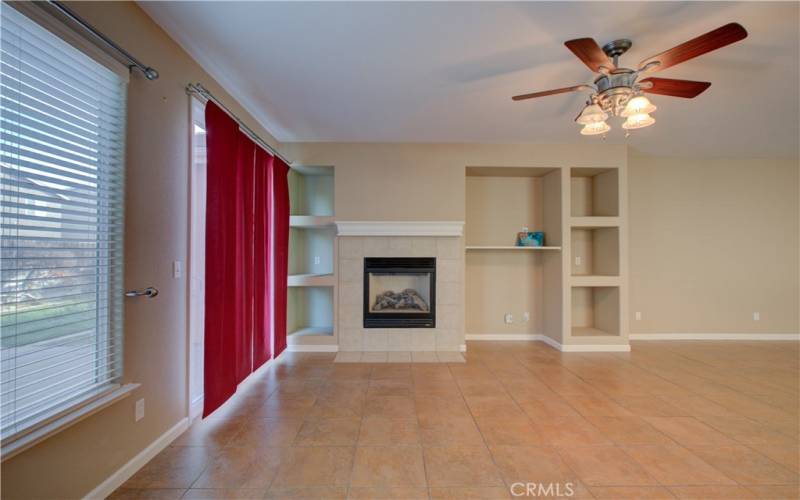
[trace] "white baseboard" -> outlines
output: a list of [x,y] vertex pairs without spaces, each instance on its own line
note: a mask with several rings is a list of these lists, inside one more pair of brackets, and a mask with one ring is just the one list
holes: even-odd
[[200,396],[190,403],[189,420],[191,423],[195,419],[202,416],[203,409],[204,405],[204,396]]
[[339,352],[338,345],[325,345],[303,344],[291,344],[293,345],[288,345],[286,351],[293,352]]
[[570,345],[561,345],[560,350],[564,352],[630,352],[631,348],[629,344],[572,344]]
[[630,344],[574,344],[564,345],[546,335],[540,334],[466,334],[466,340],[479,341],[541,341],[562,352],[630,352]]
[[539,337],[535,340],[543,342],[551,347],[555,349],[563,352],[563,345],[559,342],[546,335],[539,335]]
[[465,334],[465,340],[480,341],[519,341],[542,340],[543,335],[537,334]]
[[93,500],[97,499],[101,500],[107,497],[132,476],[142,467],[170,444],[188,428],[189,422],[188,418],[182,418],[181,420],[154,441],[84,497],[86,499]]
[[800,341],[800,333],[639,333],[637,334],[631,333],[628,339],[633,340],[647,341],[650,340],[706,340],[729,341]]

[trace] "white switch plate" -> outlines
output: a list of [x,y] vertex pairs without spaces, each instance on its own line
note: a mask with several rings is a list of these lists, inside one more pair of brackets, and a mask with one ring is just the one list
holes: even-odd
[[639,321],[640,320],[642,319],[642,315],[641,312],[635,312],[635,320]]
[[753,312],[753,320],[756,321],[760,321],[760,312]]
[[177,279],[182,277],[182,262],[180,261],[174,261],[173,264],[173,278]]
[[142,397],[142,399],[137,400],[135,404],[135,421],[138,421],[137,422],[143,418],[144,418],[145,412],[145,401]]
[[506,313],[504,316],[504,321],[506,324],[510,324],[513,323],[513,315],[510,313]]

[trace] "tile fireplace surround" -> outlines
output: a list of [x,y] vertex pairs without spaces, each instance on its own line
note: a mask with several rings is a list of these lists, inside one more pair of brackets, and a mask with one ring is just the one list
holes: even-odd
[[[339,226],[338,251],[338,327],[339,351],[346,352],[371,351],[402,351],[409,352],[432,351],[460,351],[465,341],[463,322],[464,292],[463,286],[464,258],[460,223],[452,223],[443,231],[441,225],[435,226],[416,225],[412,223],[371,223],[366,229],[363,222],[356,228]],[[436,328],[363,328],[363,278],[365,257],[436,257]],[[391,235],[396,232],[406,233],[403,235]],[[430,233],[450,234],[445,236]]]

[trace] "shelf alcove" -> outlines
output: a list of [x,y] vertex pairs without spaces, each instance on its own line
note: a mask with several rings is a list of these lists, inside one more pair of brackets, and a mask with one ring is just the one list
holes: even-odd
[[571,276],[619,276],[620,270],[619,231],[618,227],[587,228],[571,227]]
[[620,292],[618,287],[592,287],[574,286],[571,291],[572,313],[572,327],[571,336],[578,337],[620,336]]
[[571,204],[571,217],[619,217],[619,174],[617,168],[570,168]]
[[334,255],[335,251],[336,232],[334,222],[334,168],[326,166],[301,166],[292,166],[288,177],[291,205],[290,209],[289,268],[287,306],[287,332],[290,344],[315,343],[315,339],[335,336],[334,322],[335,288],[336,284]]
[[[562,225],[561,206],[562,192],[561,169],[526,167],[466,167],[465,269],[466,295],[466,310],[465,325],[467,334],[511,334],[534,335],[549,332],[552,336],[560,338],[560,309],[553,304],[560,303]],[[517,234],[525,227],[530,231],[543,231],[545,235],[544,247],[516,247]],[[513,322],[507,324],[504,320],[506,312],[512,314]],[[528,312],[528,320],[522,317]]]

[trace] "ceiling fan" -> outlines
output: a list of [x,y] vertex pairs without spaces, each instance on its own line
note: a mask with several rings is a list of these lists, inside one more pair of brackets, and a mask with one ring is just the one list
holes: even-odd
[[695,98],[712,84],[708,82],[651,77],[639,79],[644,74],[662,70],[739,41],[747,37],[747,31],[738,23],[730,23],[640,62],[635,70],[619,66],[619,57],[631,48],[632,42],[628,39],[613,40],[601,48],[593,38],[581,38],[565,42],[565,46],[594,72],[599,74],[592,85],[579,85],[519,95],[511,97],[515,101],[577,91],[590,91],[591,95],[582,111],[575,121],[584,126],[580,132],[584,135],[605,134],[610,128],[606,121],[609,115],[627,118],[622,126],[626,131],[652,125],[656,120],[649,115],[657,109],[642,93],[658,94],[686,98]]

